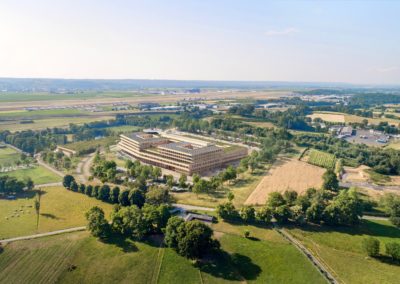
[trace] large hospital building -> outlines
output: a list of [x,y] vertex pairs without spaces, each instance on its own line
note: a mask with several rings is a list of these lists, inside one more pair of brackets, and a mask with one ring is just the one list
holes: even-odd
[[164,133],[163,135],[152,133],[137,132],[133,133],[120,135],[121,140],[118,145],[122,151],[145,163],[183,173],[190,175],[194,173],[203,173],[216,168],[223,166],[247,156],[247,149],[239,146],[225,145],[220,146],[206,141],[181,135]]

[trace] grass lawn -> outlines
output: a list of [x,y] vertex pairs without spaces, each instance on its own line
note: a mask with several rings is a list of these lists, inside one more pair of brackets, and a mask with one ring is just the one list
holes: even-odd
[[35,184],[41,184],[59,182],[63,179],[62,178],[49,170],[41,166],[36,166],[31,168],[25,169],[21,169],[5,173],[0,173],[0,175],[6,175],[15,177],[19,179],[23,180],[29,177],[33,180]]
[[55,283],[61,274],[67,269],[69,265],[73,263],[73,258],[76,252],[81,248],[83,243],[87,237],[88,233],[83,232],[62,235],[26,241],[20,241],[5,245],[4,251],[0,255],[0,283]]
[[73,259],[73,264],[77,267],[73,272],[64,271],[60,278],[60,283],[136,283],[141,284],[152,283],[152,278],[157,268],[156,265],[159,248],[157,244],[151,243],[135,242],[119,238],[114,238],[107,243],[101,242],[92,237],[87,237],[83,242]]
[[0,167],[5,165],[8,164],[13,164],[20,159],[20,154],[15,150],[11,148],[7,147],[3,148],[0,148]]
[[363,251],[361,245],[362,240],[368,235],[378,238],[381,242],[381,253],[384,253],[384,243],[391,241],[395,241],[400,242],[400,230],[395,228],[386,221],[378,221],[364,220],[362,224],[357,228],[334,228],[313,226],[309,226],[302,228],[290,228],[287,230],[305,245],[324,263],[329,267],[333,275],[337,277],[342,283],[398,283],[400,272],[400,266],[388,263],[372,258],[367,257]]
[[[268,228],[258,228],[251,226],[238,226],[222,222],[212,225],[216,231],[215,235],[221,243],[223,253],[208,257],[196,265],[191,261],[180,256],[170,248],[160,248],[160,238],[154,237],[150,240],[142,242],[136,242],[115,236],[104,243],[90,236],[88,232],[78,232],[32,240],[21,241],[5,245],[4,250],[0,255],[0,283],[19,283],[28,281],[32,283],[178,283],[295,283],[325,283],[323,278],[305,257],[294,247],[273,230]],[[254,237],[247,239],[242,236],[243,229],[249,229]],[[223,234],[217,230],[224,230]]]
[[138,131],[142,128],[135,126],[127,125],[124,125],[120,126],[109,127],[106,129],[113,131],[117,133],[122,132],[122,133],[127,132],[133,132]]
[[101,206],[105,211],[107,219],[112,209],[112,205],[87,196],[79,193],[68,191],[62,187],[48,187],[42,189],[44,192],[41,199],[41,205],[38,231],[36,228],[36,215],[33,207],[35,198],[34,194],[27,194],[15,200],[8,200],[0,199],[0,239],[51,231],[86,225],[86,220],[83,214],[93,206]]

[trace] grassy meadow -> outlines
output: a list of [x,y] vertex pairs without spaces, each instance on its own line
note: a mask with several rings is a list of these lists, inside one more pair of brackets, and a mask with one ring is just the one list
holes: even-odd
[[[104,242],[99,241],[90,236],[88,232],[79,232],[8,244],[4,247],[4,251],[0,255],[0,282],[15,283],[21,279],[44,283],[187,283],[325,283],[323,278],[319,273],[305,257],[277,233],[271,229],[246,226],[254,234],[253,238],[245,239],[242,234],[242,227],[224,223],[215,224],[215,236],[221,243],[222,253],[208,256],[197,264],[179,255],[172,249],[161,247],[162,239],[156,236],[143,242],[135,242],[115,236]],[[32,263],[27,268],[24,263]],[[217,230],[226,230],[222,232]]]
[[15,150],[11,148],[7,147],[3,147],[5,148],[0,148],[0,167],[9,164],[13,164],[20,159],[20,157],[19,153]]
[[63,179],[62,178],[51,171],[42,166],[33,166],[35,167],[24,169],[19,169],[17,170],[4,173],[0,173],[0,177],[2,175],[6,175],[14,177],[18,178],[16,179],[24,180],[28,178],[31,178],[35,184],[42,184],[59,182]]
[[287,230],[307,247],[326,265],[334,276],[342,283],[398,283],[400,272],[400,266],[389,262],[387,257],[384,257],[380,260],[368,257],[362,250],[361,242],[367,236],[372,236],[379,239],[381,243],[381,253],[384,253],[384,244],[390,241],[395,241],[400,242],[400,230],[391,225],[388,221],[364,220],[360,227],[352,228],[334,228],[314,226],[306,226],[303,228],[290,228]]
[[34,193],[28,193],[15,200],[10,200],[0,199],[0,239],[52,231],[86,225],[86,220],[83,214],[93,206],[99,206],[104,208],[107,218],[112,210],[112,205],[81,194],[69,191],[60,186],[58,187],[48,187],[42,188],[43,194],[41,198],[41,203],[39,223],[38,229],[36,226],[36,214],[33,207],[35,198]]

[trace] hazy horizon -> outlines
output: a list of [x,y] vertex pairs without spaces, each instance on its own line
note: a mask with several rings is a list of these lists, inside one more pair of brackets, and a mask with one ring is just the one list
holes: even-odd
[[400,22],[396,20],[400,2],[388,1],[286,1],[282,2],[272,1],[171,1],[167,3],[160,1],[70,1],[7,1],[0,3],[0,47],[0,78],[115,79],[214,81],[281,82],[308,83],[349,83],[359,85],[400,85]]

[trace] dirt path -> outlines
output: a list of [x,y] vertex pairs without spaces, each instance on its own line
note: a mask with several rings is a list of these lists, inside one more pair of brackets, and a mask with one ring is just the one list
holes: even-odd
[[38,238],[55,235],[66,233],[74,232],[78,231],[82,231],[86,230],[86,227],[84,226],[80,227],[77,227],[66,229],[49,232],[31,235],[18,237],[1,240],[0,241],[1,244],[13,242],[22,240],[26,240]]
[[[82,183],[87,183],[89,179],[90,176],[92,175],[90,170],[94,159],[95,157],[95,153],[93,153],[85,157],[78,163],[76,171],[77,177]],[[94,177],[94,181],[99,182],[99,180],[95,178]]]

